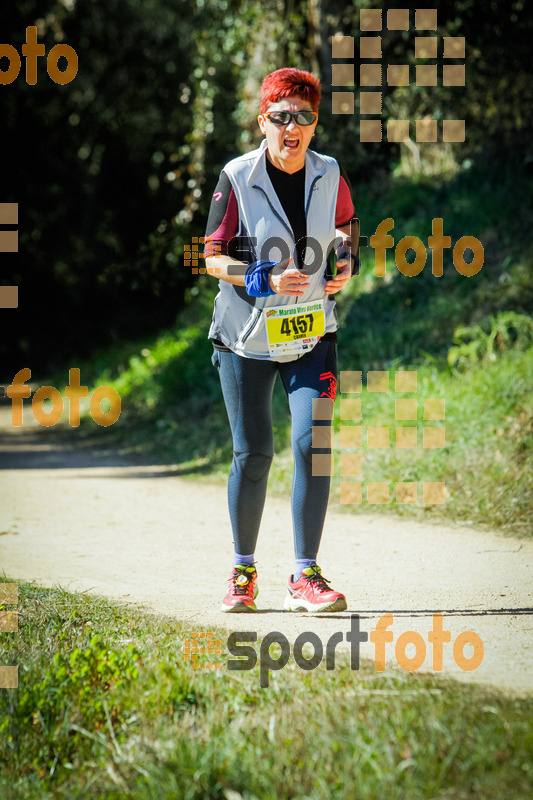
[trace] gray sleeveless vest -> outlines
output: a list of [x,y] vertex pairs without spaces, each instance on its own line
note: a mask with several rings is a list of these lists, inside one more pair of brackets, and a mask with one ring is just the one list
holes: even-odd
[[[340,172],[338,164],[334,158],[307,150],[305,165],[305,208],[307,224],[308,248],[305,261],[310,265],[309,288],[299,297],[277,294],[260,298],[248,296],[244,288],[220,280],[208,337],[219,339],[234,352],[245,357],[270,360],[264,317],[261,313],[264,308],[324,299],[326,332],[334,332],[338,326],[334,298],[324,294],[325,279],[324,275],[327,259],[335,238],[335,214]],[[269,178],[266,168],[266,139],[258,149],[230,161],[224,169],[230,180],[236,195],[239,211],[239,239],[241,246],[237,258],[247,263],[262,259],[278,262],[287,260],[293,253],[295,242],[291,226]],[[272,360],[290,361],[300,357],[296,355],[284,355]],[[309,245],[310,236],[316,241]]]

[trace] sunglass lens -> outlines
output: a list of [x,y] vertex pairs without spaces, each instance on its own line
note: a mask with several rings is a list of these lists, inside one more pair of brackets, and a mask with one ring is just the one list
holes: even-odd
[[290,114],[287,112],[272,112],[268,115],[268,119],[274,124],[279,125],[285,125],[289,123],[290,119]]
[[305,111],[295,113],[295,119],[297,123],[302,126],[307,126],[312,124],[315,120],[315,116],[314,112]]

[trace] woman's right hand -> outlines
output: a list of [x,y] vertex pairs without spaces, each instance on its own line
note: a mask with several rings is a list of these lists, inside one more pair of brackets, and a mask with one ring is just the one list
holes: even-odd
[[292,296],[301,296],[310,285],[308,281],[309,273],[298,269],[293,265],[292,257],[284,266],[280,263],[273,267],[269,276],[269,285],[272,290],[280,294]]

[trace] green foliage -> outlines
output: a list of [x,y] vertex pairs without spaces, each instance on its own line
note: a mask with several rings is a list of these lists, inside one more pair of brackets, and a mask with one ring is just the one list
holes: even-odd
[[[5,733],[12,731],[25,742],[28,748],[24,753],[16,751],[15,759],[27,760],[35,767],[42,769],[51,769],[57,760],[57,742],[63,737],[66,728],[71,731],[68,740],[69,748],[63,755],[70,760],[80,746],[87,728],[99,730],[111,725],[120,725],[124,722],[126,710],[124,706],[118,708],[113,705],[113,689],[131,684],[139,674],[137,663],[138,655],[133,644],[120,652],[113,651],[95,635],[84,650],[77,647],[68,654],[61,651],[55,652],[39,681],[24,684],[14,695],[8,714],[0,726],[0,731]],[[108,707],[108,701],[112,705],[111,712]]]
[[[340,316],[346,337],[342,350],[348,362],[360,364],[363,369],[382,369],[390,365],[424,363],[427,354],[444,364],[457,327],[480,324],[491,315],[509,312],[525,315],[533,313],[533,251],[525,233],[530,223],[530,210],[524,208],[523,198],[529,190],[529,178],[511,167],[497,174],[471,165],[449,178],[409,180],[399,177],[354,191],[356,211],[361,220],[361,235],[371,237],[384,216],[384,208],[395,209],[393,234],[395,247],[403,236],[417,235],[427,248],[426,268],[416,277],[405,277],[396,267],[392,248],[387,254],[387,275],[381,279],[374,275],[374,251],[367,246],[361,248],[362,269],[360,276],[352,281],[348,292],[341,293],[338,302]],[[464,235],[477,237],[484,247],[484,263],[480,273],[469,278],[462,276],[453,266],[452,253],[455,243]],[[432,254],[427,244],[434,218],[443,218],[444,234],[451,236],[452,248],[445,250],[443,276],[437,278],[431,273]]]
[[[62,769],[67,776],[80,751],[90,751],[95,767],[102,767],[108,757],[108,736],[117,749],[137,705],[131,691],[139,676],[140,656],[134,644],[117,649],[97,633],[86,641],[83,631],[88,621],[83,621],[82,636],[73,634],[73,628],[81,621],[79,612],[73,610],[68,627],[62,614],[52,614],[41,631],[22,614],[18,641],[3,644],[3,658],[19,662],[20,683],[17,690],[0,694],[0,752],[8,773],[51,778]],[[32,637],[31,662],[23,659],[27,637]],[[74,637],[76,644],[70,652],[66,649]],[[42,621],[38,608],[33,613]]]
[[511,349],[524,350],[533,345],[533,318],[510,311],[501,313],[496,316],[489,315],[488,325],[478,324],[471,326],[459,326],[454,333],[454,346],[448,351],[448,364],[452,367],[464,369],[479,361],[495,361],[498,353]]

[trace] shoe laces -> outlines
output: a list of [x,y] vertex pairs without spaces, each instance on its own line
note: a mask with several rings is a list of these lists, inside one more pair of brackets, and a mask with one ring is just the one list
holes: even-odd
[[255,568],[251,565],[241,567],[237,566],[234,567],[231,579],[233,583],[233,593],[236,595],[246,595],[249,591],[249,587]]
[[311,583],[319,589],[329,591],[330,589],[329,585],[330,581],[323,576],[322,576],[320,567],[316,564],[311,566],[307,569],[312,569],[313,573],[310,575],[305,575],[305,569],[302,574],[306,578],[307,582]]

